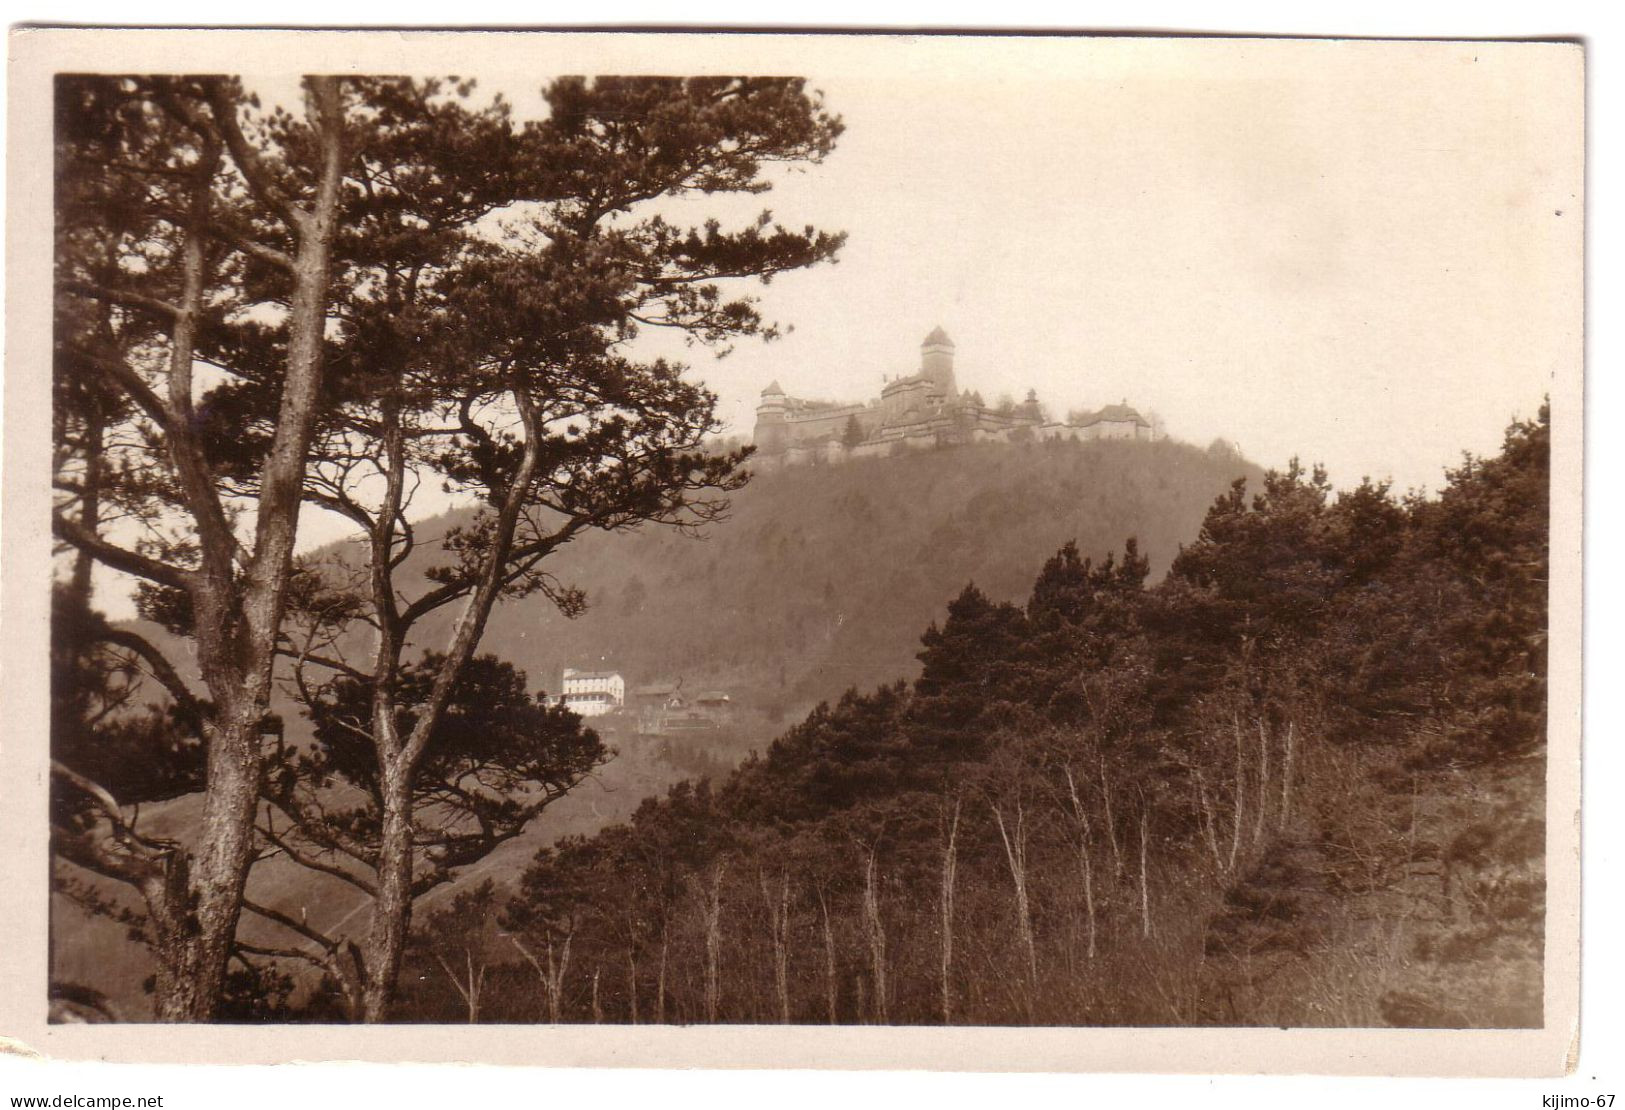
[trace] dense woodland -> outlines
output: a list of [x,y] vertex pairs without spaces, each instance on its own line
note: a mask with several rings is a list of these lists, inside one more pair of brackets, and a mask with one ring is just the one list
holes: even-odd
[[1511,428],[1498,458],[1467,458],[1438,498],[1398,498],[1371,482],[1336,495],[1322,472],[1293,466],[1223,495],[1156,587],[1136,543],[1096,564],[1068,544],[1041,566],[1025,605],[996,602],[969,584],[922,637],[920,678],[847,695],[818,709],[723,781],[686,782],[641,806],[629,823],[541,851],[512,891],[486,884],[462,892],[420,923],[399,1020],[1522,1026],[1541,1024],[1542,991],[1548,424],[1547,413]]

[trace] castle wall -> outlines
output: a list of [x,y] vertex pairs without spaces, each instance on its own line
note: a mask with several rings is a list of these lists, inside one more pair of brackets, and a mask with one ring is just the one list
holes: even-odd
[[[1027,403],[1012,412],[989,409],[976,394],[958,394],[954,389],[953,344],[939,327],[922,344],[921,370],[914,375],[886,382],[878,400],[863,404],[831,405],[786,397],[776,382],[762,394],[754,440],[759,450],[753,465],[761,468],[886,455],[898,447],[917,448],[970,442],[1013,441],[1033,438],[1100,439],[1151,439],[1150,429],[1125,402],[1085,416],[1083,425],[1045,423],[1036,396],[1029,391]],[[843,444],[854,420],[864,441],[850,449]]]
[[933,415],[925,418],[906,422],[889,422],[876,433],[875,440],[881,442],[895,442],[905,440],[934,440],[940,437],[951,437],[954,431],[954,422],[951,417],[943,415]]
[[849,417],[856,416],[862,421],[864,416],[873,412],[871,406],[860,404],[851,404],[838,406],[813,405],[793,399],[788,402],[787,422],[794,424],[813,423],[839,419],[844,422]]
[[791,444],[808,442],[832,436],[838,437],[844,433],[849,420],[855,417],[866,432],[879,423],[879,413],[873,406],[858,405],[798,410],[797,406],[805,403],[791,399],[780,405],[759,407],[753,440],[763,451],[780,451]]
[[788,445],[789,437],[784,420],[781,413],[759,414],[753,433],[752,441],[758,449],[758,455],[776,455]]
[[838,435],[844,431],[850,421],[855,418],[860,426],[867,430],[880,424],[880,413],[869,406],[857,405],[830,411],[804,415],[793,415],[788,418],[787,423],[796,437],[805,439],[832,434]]
[[930,409],[942,406],[946,402],[950,402],[955,395],[951,390],[945,389],[942,382],[922,373],[909,377],[895,379],[885,385],[882,391],[882,409],[887,415],[888,423],[909,408]]
[[1018,428],[1030,428],[1036,426],[1036,421],[1018,413],[1002,413],[984,408],[966,408],[968,421],[972,430],[1000,434],[1006,434]]

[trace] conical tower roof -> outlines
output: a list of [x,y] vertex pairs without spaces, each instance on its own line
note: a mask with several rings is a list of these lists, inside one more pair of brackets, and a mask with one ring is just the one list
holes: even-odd
[[930,332],[922,343],[922,347],[936,345],[954,347],[953,343],[943,328],[939,325]]
[[773,380],[762,392],[762,396],[784,396],[785,394],[777,380]]

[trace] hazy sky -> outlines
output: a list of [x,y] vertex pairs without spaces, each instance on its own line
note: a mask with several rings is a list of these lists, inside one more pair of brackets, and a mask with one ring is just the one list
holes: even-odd
[[[1577,49],[1549,45],[1175,40],[737,39],[720,43],[769,72],[803,72],[847,125],[836,151],[820,166],[774,173],[775,189],[761,197],[701,197],[662,209],[669,217],[742,223],[766,206],[783,222],[849,232],[841,261],[755,287],[768,316],[794,329],[776,343],[743,342],[724,360],[658,333],[639,339],[640,352],[677,355],[719,394],[730,432],[749,435],[759,391],[775,378],[794,396],[863,401],[878,394],[882,376],[914,371],[922,336],[940,323],[956,341],[958,382],[991,400],[1035,388],[1055,413],[1122,400],[1162,417],[1171,435],[1203,445],[1222,436],[1268,467],[1294,456],[1325,463],[1340,487],[1370,476],[1434,490],[1464,449],[1493,453],[1510,418],[1534,414],[1553,374],[1570,372],[1578,347],[1580,80]],[[545,111],[536,69],[519,79],[502,62],[477,74],[482,97],[500,90],[521,118]],[[664,41],[620,69],[622,40],[605,37],[606,71],[688,70]],[[273,101],[297,97],[296,78],[247,76]],[[311,513],[301,547],[336,538],[330,521]],[[690,71],[733,71],[711,52]],[[445,507],[428,497],[419,513]]]
[[[825,164],[785,176],[762,198],[700,200],[685,211],[741,216],[768,206],[781,221],[847,230],[851,238],[838,264],[780,278],[761,292],[767,313],[795,329],[776,344],[744,343],[726,360],[688,351],[695,372],[719,392],[731,427],[748,435],[759,390],[776,377],[792,395],[858,400],[877,395],[882,375],[913,371],[924,333],[941,323],[958,345],[958,381],[989,398],[1034,387],[1055,412],[1121,400],[1163,415],[1170,434],[1204,444],[1221,435],[1267,466],[1296,454],[1326,463],[1340,485],[1368,475],[1435,489],[1463,449],[1494,451],[1509,417],[1534,414],[1552,373],[1566,370],[1573,346],[1555,341],[1576,322],[1577,225],[1578,67],[1562,47],[1178,42],[1129,54],[1076,40],[1067,66],[976,68],[941,40],[904,51],[899,64],[866,74],[853,64],[806,71],[848,128]],[[536,81],[484,80],[532,112]]]

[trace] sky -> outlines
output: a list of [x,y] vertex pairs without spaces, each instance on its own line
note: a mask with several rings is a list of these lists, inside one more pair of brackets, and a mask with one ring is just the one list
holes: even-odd
[[[839,263],[780,277],[757,293],[768,316],[793,330],[772,344],[744,340],[723,360],[651,335],[640,349],[681,355],[718,395],[731,432],[748,436],[759,391],[776,378],[792,396],[861,401],[877,395],[883,376],[914,371],[923,335],[941,324],[956,342],[958,383],[991,399],[1035,388],[1054,413],[1122,401],[1161,416],[1170,435],[1204,445],[1221,436],[1267,467],[1296,456],[1324,463],[1340,487],[1368,476],[1435,491],[1463,451],[1494,452],[1510,419],[1534,415],[1553,375],[1573,370],[1578,303],[1577,84],[1558,47],[1539,57],[1485,44],[1432,44],[1433,50],[1372,52],[1367,44],[1324,44],[1290,57],[1264,43],[1241,55],[1187,39],[1174,50],[1126,57],[1086,51],[1069,67],[948,68],[928,53],[878,71],[806,72],[847,130],[825,163],[774,176],[775,188],[761,197],[709,197],[666,208],[675,215],[743,220],[766,206],[783,222],[848,232]],[[520,116],[541,110],[537,80],[482,79],[515,103]]]

